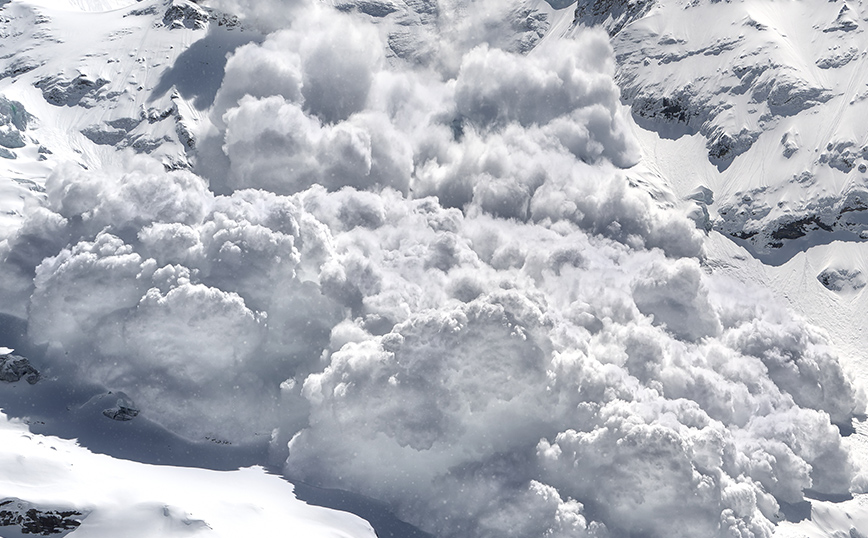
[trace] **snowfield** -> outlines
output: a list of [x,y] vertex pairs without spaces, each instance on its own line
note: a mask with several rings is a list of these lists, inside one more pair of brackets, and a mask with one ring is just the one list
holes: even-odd
[[[696,538],[863,537],[868,533],[868,445],[864,315],[868,265],[864,251],[868,141],[860,130],[865,100],[862,6],[823,0],[653,3],[468,0],[361,1],[13,0],[0,3],[0,346],[0,488],[0,537],[46,532],[74,536],[268,535],[490,537]],[[300,497],[369,517],[304,504],[295,497]]]
[[[0,502],[0,518],[6,518],[5,512],[16,513],[36,523],[48,518],[27,512],[35,507],[41,512],[68,513],[57,532],[18,532],[17,525],[0,527],[0,533],[6,538],[39,534],[47,535],[151,537],[160,536],[278,536],[295,535],[336,538],[362,538],[376,536],[368,523],[350,514],[308,505],[294,498],[292,485],[255,467],[223,473],[202,469],[148,465],[92,453],[72,441],[29,433],[24,424],[0,414],[0,478],[3,498]],[[42,529],[51,529],[42,521]]]

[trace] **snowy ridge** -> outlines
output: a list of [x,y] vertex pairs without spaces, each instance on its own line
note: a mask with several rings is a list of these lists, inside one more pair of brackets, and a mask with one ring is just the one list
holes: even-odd
[[[821,1],[803,2],[744,1],[732,3],[678,2],[646,5],[647,14],[620,30],[613,40],[619,64],[618,81],[638,123],[666,138],[704,137],[706,158],[714,166],[692,178],[690,190],[700,183],[714,191],[715,203],[711,208],[716,230],[742,240],[763,259],[788,258],[804,246],[787,249],[792,241],[810,235],[807,245],[839,239],[859,240],[865,227],[866,165],[863,149],[868,146],[860,125],[866,111],[866,86],[861,77],[866,41],[860,4]],[[685,160],[694,161],[702,158],[696,153],[688,153]],[[607,23],[612,31],[620,29]]]

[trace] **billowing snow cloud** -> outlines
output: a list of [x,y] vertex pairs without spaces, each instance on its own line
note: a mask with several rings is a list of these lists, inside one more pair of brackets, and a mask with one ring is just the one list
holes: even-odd
[[[379,35],[373,27],[351,16],[313,6],[300,15],[290,29],[271,34],[262,45],[247,44],[228,59],[223,87],[218,91],[212,118],[229,164],[228,188],[261,188],[288,195],[318,183],[334,191],[345,185],[363,189],[386,186],[437,195],[443,203],[461,207],[474,199],[472,184],[491,182],[489,189],[482,185],[476,198],[483,206],[510,216],[527,218],[529,199],[546,180],[567,174],[576,167],[575,158],[592,163],[605,159],[621,167],[633,164],[638,156],[634,143],[628,134],[613,76],[612,52],[604,34],[593,31],[524,56],[482,44],[466,51],[455,79],[449,80],[423,68],[398,72],[387,67]],[[522,176],[508,179],[512,163],[486,164],[502,155],[481,151],[482,146],[502,147],[502,153],[523,152]]]
[[[856,474],[835,424],[846,425],[864,406],[822,336],[757,292],[721,278],[702,263],[702,234],[685,214],[634,185],[629,168],[638,159],[612,78],[613,56],[604,33],[590,30],[523,55],[493,40],[481,44],[458,20],[443,22],[443,34],[457,37],[428,64],[410,65],[386,56],[379,32],[362,17],[302,3],[270,20],[282,29],[234,51],[213,105],[197,171],[169,171],[146,157],[124,157],[100,170],[59,167],[48,182],[46,207],[34,209],[16,237],[0,244],[0,281],[11,285],[5,310],[28,316],[32,342],[46,345],[49,368],[129,394],[147,417],[184,436],[242,443],[271,438],[289,477],[351,490],[385,501],[404,519],[442,538],[528,536],[769,537],[783,502],[799,502],[808,487],[825,494],[846,494]],[[277,15],[276,4],[265,2],[260,13]],[[250,2],[236,1],[220,5],[247,10]]]
[[526,127],[534,125],[543,127],[542,132],[558,141],[578,158],[592,162],[603,156],[617,164],[626,166],[634,164],[636,158],[632,140],[624,131],[625,126],[620,115],[619,90],[611,78],[614,71],[609,43],[601,33],[589,32],[574,40],[542,45],[527,56],[512,53],[482,45],[470,50],[464,57],[455,84],[455,101],[458,114],[484,129],[514,122]]
[[336,125],[323,125],[317,117],[308,116],[298,105],[273,97],[257,100],[245,96],[237,106],[226,113],[227,132],[224,149],[232,164],[231,169],[235,188],[262,188],[276,193],[289,194],[301,191],[315,184],[319,184],[332,188],[348,186],[364,189],[380,186],[391,186],[406,192],[412,167],[412,155],[410,149],[386,118],[376,113],[360,114]]
[[[803,327],[799,351],[786,350],[792,336],[783,326],[802,326],[782,312],[755,302],[752,317],[711,289],[719,284],[690,259],[671,260],[658,251],[637,251],[575,229],[558,231],[485,217],[465,218],[446,209],[419,205],[430,231],[415,217],[407,224],[377,223],[375,230],[355,228],[346,234],[379,235],[380,252],[368,255],[366,286],[355,286],[355,332],[343,325],[335,329],[326,370],[308,377],[301,391],[311,406],[310,425],[290,442],[287,473],[388,500],[401,516],[440,536],[537,536],[578,531],[562,529],[564,511],[604,525],[615,535],[646,531],[651,536],[726,536],[737,530],[747,536],[770,536],[773,522],[781,518],[778,501],[795,502],[805,487],[846,493],[853,471],[831,420],[844,423],[859,401],[826,350],[826,342]],[[782,352],[806,366],[812,362],[835,379],[798,376],[798,386],[770,367]],[[767,326],[766,348],[740,345],[741,334]],[[392,239],[404,229],[415,229],[417,238],[433,233],[423,248]],[[540,483],[558,492],[548,516],[542,516]],[[507,526],[505,510],[535,514],[522,526]],[[806,401],[819,382],[829,399]],[[653,268],[649,276],[635,276],[640,269]],[[391,328],[383,334],[383,318]]]

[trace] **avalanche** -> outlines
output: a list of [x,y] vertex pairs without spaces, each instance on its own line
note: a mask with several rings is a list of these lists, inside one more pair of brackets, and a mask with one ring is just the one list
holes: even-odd
[[861,160],[855,133],[859,113],[860,7],[817,1],[635,4],[481,0],[358,1],[14,0],[0,4],[0,343],[5,375],[0,382],[0,518],[3,537],[56,514],[69,535],[274,534],[372,535],[370,526],[352,515],[299,504],[288,482],[349,491],[437,538],[831,536],[865,533],[868,480],[862,335]]

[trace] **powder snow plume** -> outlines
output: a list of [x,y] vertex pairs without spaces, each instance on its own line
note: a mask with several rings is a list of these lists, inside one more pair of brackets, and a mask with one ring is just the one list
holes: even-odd
[[241,445],[267,439],[287,478],[352,491],[386,503],[398,517],[439,538],[624,537],[771,537],[784,507],[804,501],[805,490],[833,497],[868,487],[838,430],[865,409],[864,398],[847,379],[825,333],[800,320],[764,290],[718,274],[705,262],[704,235],[683,206],[644,186],[632,168],[641,159],[615,80],[615,57],[605,31],[576,27],[559,39],[504,38],[523,5],[492,0],[421,2],[410,13],[425,19],[412,46],[399,55],[384,28],[365,13],[324,3],[227,0],[207,4],[236,16],[261,36],[231,50],[212,100],[200,109],[191,166],[168,167],[156,157],[119,149],[94,167],[60,163],[46,180],[44,201],[27,209],[26,219],[0,243],[3,313],[26,318],[29,343],[46,348],[44,370],[70,384],[95,383],[133,398],[144,417],[189,440],[216,438]]

